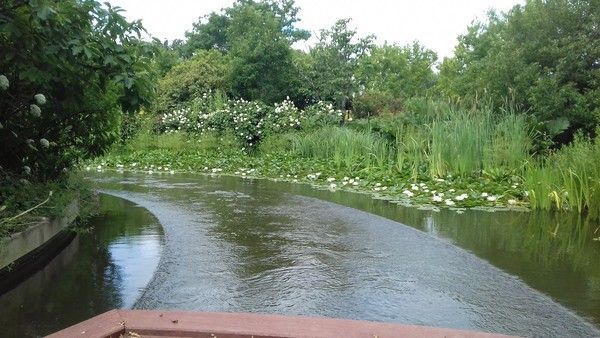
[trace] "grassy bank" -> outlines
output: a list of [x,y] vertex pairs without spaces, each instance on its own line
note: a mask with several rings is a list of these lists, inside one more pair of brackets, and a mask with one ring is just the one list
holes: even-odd
[[22,181],[9,180],[3,183],[0,189],[0,239],[25,229],[38,221],[40,217],[60,217],[68,204],[76,198],[80,198],[81,212],[84,216],[91,212],[87,206],[91,204],[92,196],[91,184],[78,174],[71,174],[60,178],[40,183],[26,183]]
[[[88,164],[86,170],[104,170],[109,169],[142,171],[152,174],[167,174],[179,171],[259,177],[296,182],[305,182],[333,189],[346,189],[372,193],[408,204],[458,208],[482,206],[490,207],[523,206],[527,203],[521,177],[510,170],[506,158],[487,158],[483,147],[470,153],[471,158],[462,159],[475,168],[472,174],[462,173],[454,174],[450,171],[453,166],[446,164],[445,159],[454,156],[442,147],[431,150],[431,142],[426,138],[435,137],[433,130],[429,136],[420,131],[403,134],[401,139],[391,141],[385,136],[371,130],[365,130],[334,126],[329,126],[307,131],[299,131],[267,136],[255,151],[245,152],[232,136],[207,133],[200,135],[177,133],[157,135],[143,133],[126,144],[115,148],[111,153]],[[498,169],[492,174],[483,170],[492,161],[498,161]],[[433,164],[438,166],[437,171],[431,170]]]
[[[599,201],[599,170],[600,146],[591,140],[579,137],[573,144],[544,156],[536,155],[533,150],[537,135],[526,115],[483,107],[467,109],[441,102],[424,101],[424,106],[405,114],[365,120],[339,122],[339,113],[324,105],[302,111],[288,103],[277,106],[273,112],[264,113],[265,107],[242,102],[245,107],[242,114],[234,108],[196,116],[191,111],[166,123],[164,117],[154,124],[148,124],[132,139],[115,147],[110,153],[87,164],[86,170],[104,170],[109,169],[142,171],[152,174],[167,174],[179,171],[256,177],[309,183],[331,189],[346,189],[371,193],[410,205],[457,208],[485,207],[498,208],[508,207],[515,208],[528,207],[545,210],[572,210],[598,217],[600,213],[594,201]],[[256,120],[256,128],[246,129],[247,120]],[[275,130],[272,125],[284,126],[285,121],[294,121],[288,127]],[[237,101],[233,108],[241,107]]]

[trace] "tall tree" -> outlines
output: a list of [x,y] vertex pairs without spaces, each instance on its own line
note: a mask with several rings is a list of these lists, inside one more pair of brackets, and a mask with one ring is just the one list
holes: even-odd
[[227,38],[229,42],[229,55],[231,62],[230,80],[233,94],[251,100],[260,100],[266,103],[271,103],[283,100],[287,96],[290,89],[292,69],[291,43],[282,31],[280,21],[271,10],[266,10],[261,6],[245,3],[238,3],[228,11],[230,18],[230,23],[227,33]]
[[358,38],[356,31],[349,28],[350,19],[343,19],[337,21],[330,29],[321,31],[318,43],[310,51],[313,61],[313,68],[311,73],[314,96],[320,100],[334,101],[337,107],[342,109],[346,108],[351,98],[359,89],[359,82],[354,76],[361,58],[367,54],[373,46],[373,36]]
[[369,55],[363,58],[358,67],[356,77],[363,84],[365,92],[380,92],[387,93],[400,99],[404,99],[419,95],[423,95],[435,84],[436,76],[433,70],[434,65],[437,59],[436,53],[424,47],[417,42],[412,43],[414,44],[404,46],[390,45],[384,45],[373,48]]
[[439,89],[448,96],[487,97],[499,105],[507,100],[530,111],[543,121],[564,120],[572,126],[571,131],[581,127],[591,132],[600,119],[600,2],[596,0],[528,0],[524,6],[517,5],[506,14],[490,13],[487,23],[477,23],[471,26],[466,34],[461,36],[453,58],[445,59],[440,70]]
[[52,177],[81,157],[97,154],[104,150],[117,138],[122,111],[132,111],[148,101],[153,90],[148,59],[152,52],[152,46],[140,42],[139,36],[143,28],[139,22],[128,23],[120,13],[121,9],[89,0],[33,1],[1,0],[0,5],[0,122],[0,172],[42,178]]
[[213,12],[201,18],[197,22],[193,24],[193,29],[186,33],[186,43],[179,48],[182,56],[189,58],[198,50],[216,49],[226,53],[230,48],[228,33],[233,16],[243,7],[252,7],[264,13],[270,13],[276,21],[280,31],[291,42],[308,39],[310,35],[308,31],[295,27],[300,20],[298,16],[299,9],[295,4],[294,0],[263,0],[259,1],[251,0],[237,0],[231,7],[221,10],[221,12]]

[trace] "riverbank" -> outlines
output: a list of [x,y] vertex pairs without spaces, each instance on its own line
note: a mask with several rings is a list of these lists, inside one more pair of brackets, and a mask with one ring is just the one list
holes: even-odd
[[250,177],[309,184],[320,188],[367,193],[375,197],[394,201],[401,204],[435,209],[450,208],[460,211],[469,208],[493,208],[527,210],[529,203],[522,179],[515,175],[496,177],[485,175],[478,177],[448,176],[433,179],[423,175],[412,176],[407,172],[401,172],[376,162],[367,162],[357,159],[355,163],[346,165],[338,165],[333,158],[314,158],[303,156],[289,149],[289,145],[285,137],[266,139],[256,152],[248,152],[238,147],[234,140],[226,136],[207,135],[199,136],[179,134],[148,135],[142,140],[135,140],[123,146],[118,147],[105,156],[94,160],[83,167],[88,171],[100,171],[109,170],[143,172],[149,174],[166,175],[184,172],[217,175],[228,175],[246,178]]
[[53,180],[42,182],[35,182],[7,180],[1,182],[0,193],[0,248],[3,240],[40,222],[41,218],[56,219],[63,217],[69,210],[69,205],[75,200],[79,201],[81,208],[80,216],[85,217],[92,213],[93,193],[90,183],[77,174],[69,174]]

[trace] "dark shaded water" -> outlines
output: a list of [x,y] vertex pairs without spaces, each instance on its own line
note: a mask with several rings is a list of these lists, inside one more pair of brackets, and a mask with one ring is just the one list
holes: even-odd
[[15,288],[3,294],[0,289],[0,337],[34,337],[54,332],[68,326],[114,308],[131,307],[142,293],[152,276],[160,258],[163,244],[162,229],[154,216],[145,209],[137,206],[131,202],[111,196],[100,196],[101,207],[100,214],[91,220],[92,231],[78,235],[68,246],[43,269],[30,277]]
[[[600,243],[591,239],[600,236],[597,224],[588,223],[575,216],[529,213],[468,211],[463,214],[449,211],[435,212],[406,208],[358,194],[315,190],[307,186],[265,181],[185,175],[157,176],[112,173],[95,177],[107,192],[131,200],[152,211],[162,224],[165,232],[164,250],[154,277],[134,308],[279,313],[375,320],[487,331],[529,336],[599,336],[595,326],[600,322]],[[83,305],[71,319],[75,322],[111,307],[129,306],[140,293],[115,292],[128,278],[110,278],[112,287],[104,288],[83,269],[80,276],[67,276],[81,281],[80,285],[93,285],[99,306]],[[24,327],[51,301],[40,300],[34,311],[15,310],[13,327]],[[89,259],[83,266],[98,264],[94,271],[109,266]],[[139,264],[143,271],[153,273],[154,265]],[[22,304],[25,300],[8,295],[14,304]],[[7,296],[0,297],[0,318],[4,316],[2,305]],[[43,289],[62,292],[43,283]],[[79,253],[67,267],[80,259]],[[34,291],[23,290],[23,297]],[[66,311],[57,305],[55,312]],[[79,246],[87,241],[80,237]],[[40,323],[50,320],[41,316]],[[103,224],[116,223],[106,219]]]

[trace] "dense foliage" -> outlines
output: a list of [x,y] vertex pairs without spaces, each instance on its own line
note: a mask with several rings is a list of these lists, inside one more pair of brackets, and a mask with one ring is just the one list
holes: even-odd
[[528,0],[524,6],[516,6],[506,14],[491,13],[487,22],[472,25],[466,34],[461,36],[453,58],[444,60],[440,72],[439,88],[444,95],[465,99],[483,97],[491,99],[498,106],[507,101],[533,113],[541,121],[560,121],[564,128],[570,125],[572,131],[581,128],[592,133],[600,118],[600,3],[595,0]]
[[148,45],[139,43],[138,37],[142,29],[140,22],[129,23],[119,14],[119,10],[90,0],[32,1],[2,0],[0,8],[0,108],[0,164],[3,176],[46,179],[56,176],[78,159],[100,154],[117,139],[122,111],[135,111],[150,98],[152,89],[148,76]]

